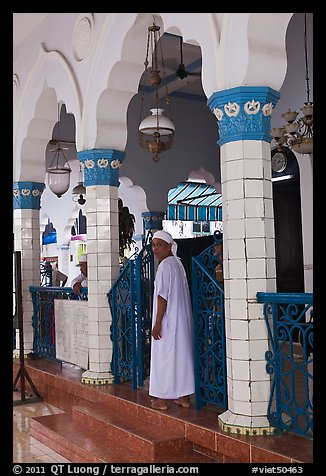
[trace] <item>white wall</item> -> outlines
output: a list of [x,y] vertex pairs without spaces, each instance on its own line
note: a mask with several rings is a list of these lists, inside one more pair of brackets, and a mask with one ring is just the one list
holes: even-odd
[[163,220],[162,225],[163,225],[163,229],[171,234],[173,238],[177,239],[182,238],[195,238],[199,236],[205,236],[212,235],[216,231],[223,232],[223,222],[219,221],[210,221],[210,233],[204,233],[200,235],[197,233],[193,233],[193,221],[171,220]]

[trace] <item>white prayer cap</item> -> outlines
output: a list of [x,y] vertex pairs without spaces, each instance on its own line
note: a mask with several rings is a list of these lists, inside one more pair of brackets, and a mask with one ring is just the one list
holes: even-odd
[[87,256],[88,255],[85,254],[81,255],[79,261],[79,265],[80,263],[84,263],[86,262],[87,264]]
[[156,238],[160,239],[170,244],[172,244],[171,251],[174,256],[177,256],[177,244],[173,239],[172,235],[171,234],[167,232],[162,230],[159,230],[155,232],[153,236],[153,239]]

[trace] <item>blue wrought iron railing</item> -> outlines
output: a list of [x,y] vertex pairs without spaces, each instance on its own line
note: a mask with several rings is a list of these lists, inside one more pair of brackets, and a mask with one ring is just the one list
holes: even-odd
[[137,388],[137,375],[136,371],[137,367],[136,350],[136,332],[135,305],[136,301],[135,294],[135,261],[132,256],[125,265],[111,289],[108,293],[108,299],[111,311],[112,319],[112,324],[111,333],[113,344],[113,352],[111,366],[111,370],[114,376],[114,382],[118,383],[122,380],[132,380],[133,388]]
[[192,268],[192,292],[194,323],[195,376],[196,407],[200,409],[204,404],[212,404],[227,409],[226,355],[225,342],[224,296],[223,284],[217,280],[217,271],[222,271],[222,254],[217,252],[217,246],[223,241],[215,234],[213,244],[196,257],[193,257]]
[[147,243],[140,252],[136,261],[136,293],[137,313],[136,317],[137,327],[137,358],[138,370],[137,374],[138,386],[143,386],[144,380],[149,376],[150,370],[151,333],[152,321],[152,308],[154,277],[154,259],[151,244]]
[[37,357],[44,357],[52,359],[56,359],[56,340],[55,327],[54,304],[54,299],[83,300],[88,300],[87,288],[81,288],[81,294],[76,294],[71,287],[56,287],[30,286],[29,290],[31,292],[33,304],[33,314],[32,323],[34,331],[33,342],[33,354]]
[[113,343],[113,355],[111,367],[115,384],[124,381],[131,381],[133,389],[143,385],[143,381],[149,374],[150,347],[151,337],[151,314],[154,274],[153,255],[150,244],[146,244],[139,253],[135,253],[127,262],[108,294],[108,299],[112,316],[112,327],[111,332]]
[[264,304],[264,316],[268,331],[270,350],[266,352],[266,371],[272,376],[271,391],[268,409],[268,418],[271,425],[279,429],[291,432],[308,437],[313,437],[313,293],[257,293],[257,301]]

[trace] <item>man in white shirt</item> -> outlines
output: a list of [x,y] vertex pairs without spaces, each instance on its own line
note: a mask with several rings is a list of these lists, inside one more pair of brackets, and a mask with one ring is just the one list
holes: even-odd
[[80,289],[83,287],[88,287],[87,270],[87,255],[85,254],[80,256],[80,259],[78,265],[80,268],[81,273],[75,278],[71,281],[71,286],[76,294],[80,294]]
[[177,245],[170,234],[160,229],[153,235],[152,244],[153,253],[159,260],[154,286],[152,325],[151,359],[149,389],[149,395],[153,397],[151,407],[160,410],[168,410],[167,401],[171,399],[177,404],[185,408],[190,408],[190,397],[195,391],[194,368],[193,329],[193,320],[189,289],[186,274],[183,266],[176,254]]

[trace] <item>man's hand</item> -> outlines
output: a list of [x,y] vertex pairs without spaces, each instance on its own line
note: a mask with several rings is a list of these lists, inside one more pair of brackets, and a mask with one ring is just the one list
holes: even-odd
[[152,329],[152,335],[155,340],[159,340],[162,336],[161,333],[162,321],[166,311],[167,307],[167,302],[163,297],[159,295],[158,297],[157,306],[157,311],[155,323]]
[[161,337],[161,323],[156,322],[152,330],[152,335],[155,340],[159,340]]
[[81,284],[82,283],[78,282],[74,284],[73,289],[76,294],[80,294]]

